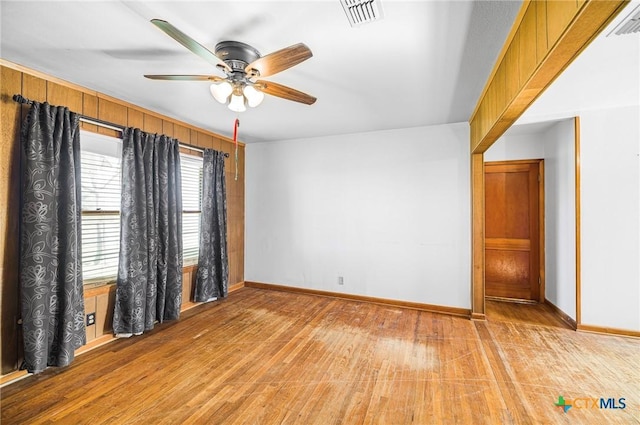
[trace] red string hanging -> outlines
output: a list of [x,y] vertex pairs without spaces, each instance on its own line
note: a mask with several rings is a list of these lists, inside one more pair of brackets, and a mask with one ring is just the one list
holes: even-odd
[[237,182],[238,178],[238,139],[237,141],[238,130],[240,123],[239,119],[237,118],[236,117],[234,124],[233,134],[233,138],[235,145],[235,179]]

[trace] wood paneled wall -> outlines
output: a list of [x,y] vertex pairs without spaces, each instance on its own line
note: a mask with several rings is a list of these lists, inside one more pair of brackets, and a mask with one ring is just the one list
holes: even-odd
[[[99,93],[20,66],[0,59],[0,120],[1,125],[0,162],[0,255],[2,261],[0,265],[1,324],[0,329],[1,373],[5,374],[16,370],[21,357],[22,342],[18,323],[19,315],[18,259],[19,185],[19,130],[23,116],[28,108],[12,101],[13,94],[20,94],[29,99],[68,107],[71,111],[124,126],[138,127],[145,131],[165,134],[176,138],[186,144],[228,152],[230,156],[226,163],[226,175],[228,220],[229,286],[234,285],[244,281],[244,144],[239,144],[238,157],[238,179],[235,181],[235,147],[231,139],[213,133]],[[85,295],[86,313],[96,312],[96,324],[87,328],[87,341],[95,344],[110,337],[114,295],[113,285],[98,288],[87,289]],[[192,298],[195,267],[184,267],[183,309],[193,305]],[[120,132],[81,122],[82,129],[118,137]]]
[[473,153],[482,153],[510,127],[517,119],[533,102],[593,39],[625,6],[628,0],[525,0],[507,41],[470,119],[471,131],[471,149]]
[[0,71],[0,124],[1,130],[0,153],[0,226],[0,295],[1,299],[0,324],[0,346],[1,370],[3,374],[17,369],[22,348],[18,322],[19,316],[18,287],[18,254],[19,250],[18,229],[19,216],[18,207],[20,196],[19,179],[20,181],[19,169],[20,157],[17,143],[21,121],[21,106],[11,100],[13,93],[22,93],[23,73],[1,66]]

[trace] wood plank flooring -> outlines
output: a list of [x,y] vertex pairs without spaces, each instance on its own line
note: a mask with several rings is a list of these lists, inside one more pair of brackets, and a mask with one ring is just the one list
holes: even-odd
[[557,316],[549,305],[540,303],[530,304],[486,299],[486,317],[488,321],[495,322],[509,322],[529,324],[570,329],[570,326]]
[[[438,314],[323,297],[250,288],[244,288],[232,293],[227,300],[193,308],[177,322],[161,324],[152,332],[139,337],[117,341],[80,356],[69,368],[51,369],[1,389],[1,424],[472,424],[500,424],[639,423],[640,404],[640,340],[575,332],[563,327],[495,320],[479,322]],[[626,398],[626,409],[572,408],[566,413],[554,405],[560,395],[566,399],[589,398]]]

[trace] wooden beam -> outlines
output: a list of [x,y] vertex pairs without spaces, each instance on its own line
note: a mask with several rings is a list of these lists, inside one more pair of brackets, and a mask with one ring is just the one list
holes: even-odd
[[484,231],[485,211],[484,198],[485,194],[484,179],[484,153],[471,154],[471,171],[472,185],[471,189],[472,203],[472,249],[473,253],[472,258],[472,305],[471,318],[478,320],[485,320],[484,265]]
[[581,3],[564,1],[539,0],[541,1],[525,1],[506,45],[494,68],[470,120],[471,130],[471,149],[474,154],[486,151],[520,116],[626,5],[629,0],[592,0]]

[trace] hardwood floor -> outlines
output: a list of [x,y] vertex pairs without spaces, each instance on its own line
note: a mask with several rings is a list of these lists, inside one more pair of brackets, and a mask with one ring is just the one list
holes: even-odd
[[[178,322],[161,324],[152,332],[136,338],[117,341],[80,356],[70,367],[50,370],[2,388],[2,424],[282,424],[435,424],[638,423],[640,388],[640,340],[575,332],[561,327],[494,320],[479,322],[445,315],[330,298],[250,288],[244,288],[232,293],[227,300],[190,309]],[[626,398],[626,409],[581,408],[580,401],[566,413],[554,405],[561,394],[566,400],[582,398]]]
[[532,304],[519,303],[504,301],[499,301],[486,299],[486,316],[487,320],[493,322],[497,321],[504,322],[511,322],[535,325],[556,327],[566,329],[571,329],[569,325],[560,319],[549,305],[540,303]]

